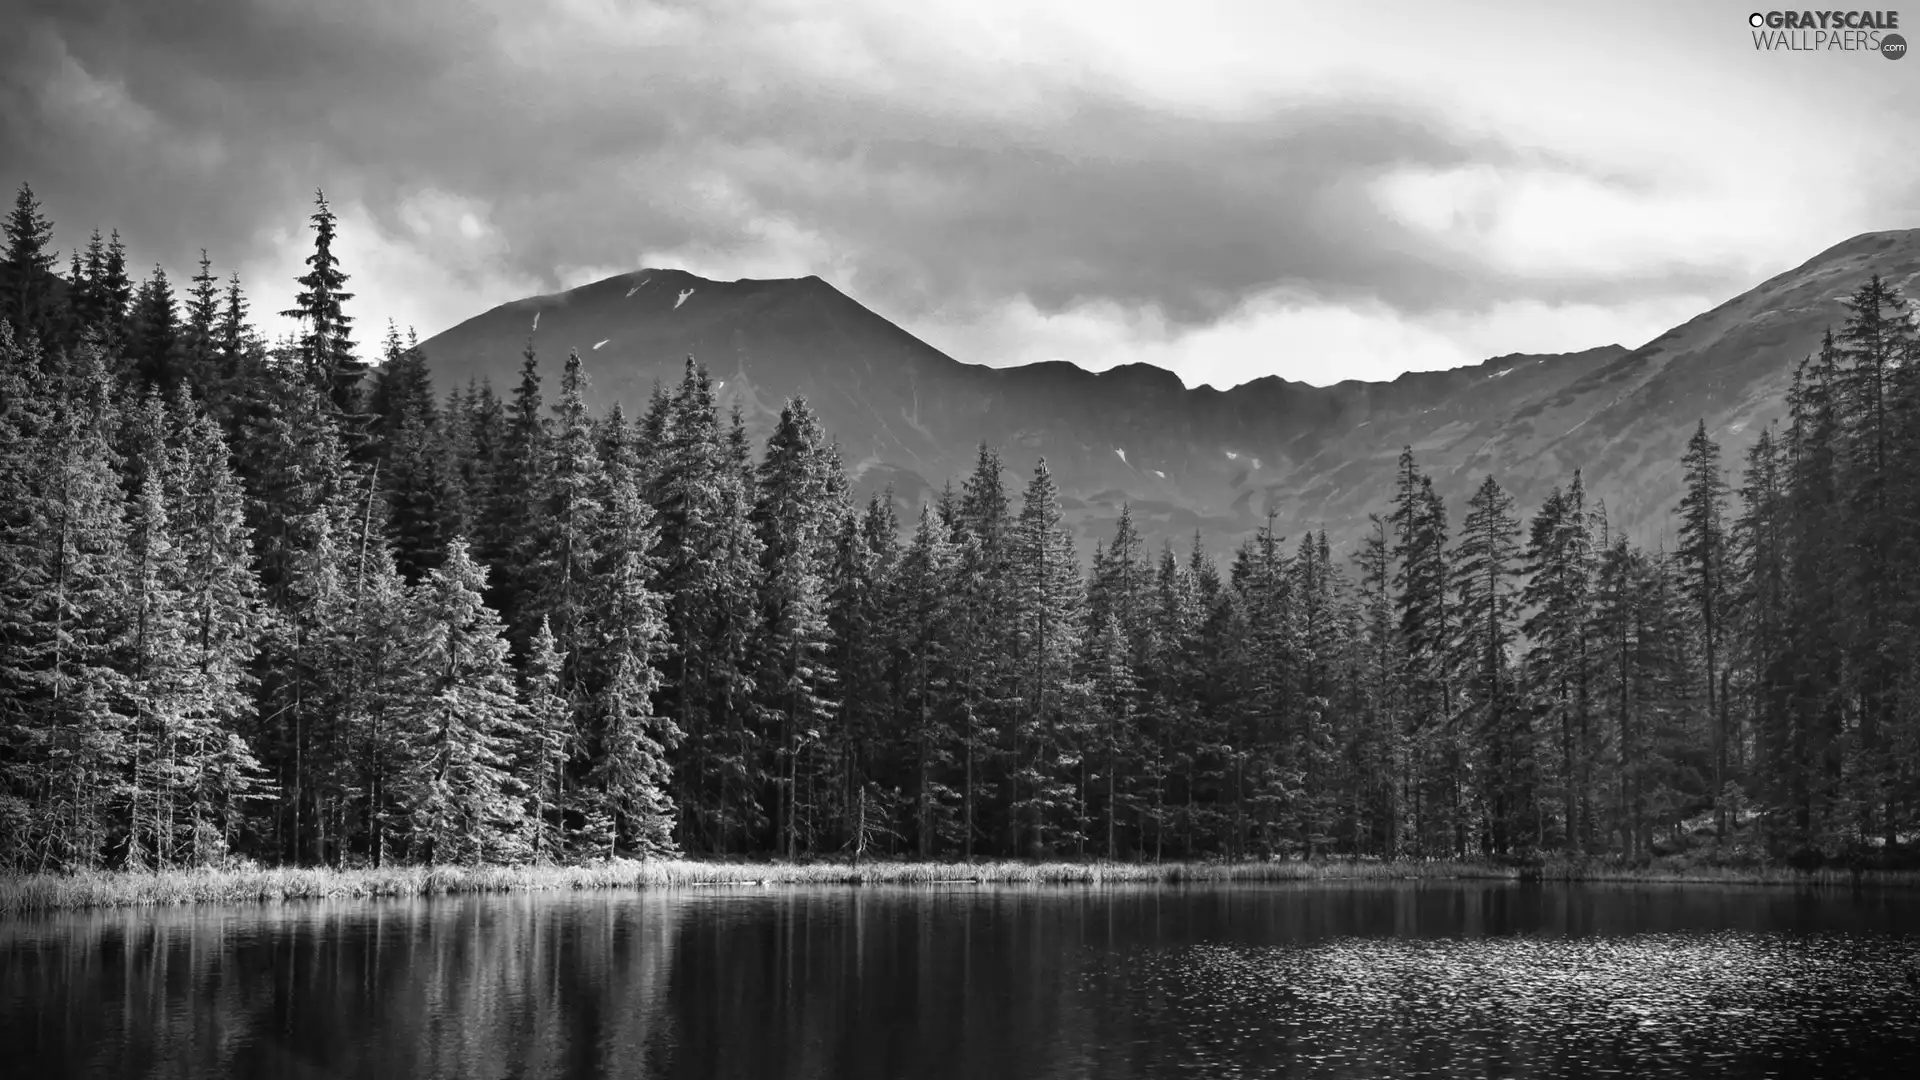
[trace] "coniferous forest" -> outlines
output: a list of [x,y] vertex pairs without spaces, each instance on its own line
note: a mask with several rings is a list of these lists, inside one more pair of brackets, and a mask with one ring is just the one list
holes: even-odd
[[312,254],[285,302],[298,336],[264,341],[238,276],[137,274],[115,233],[57,258],[50,224],[25,185],[6,220],[0,327],[0,866],[28,870],[214,865],[570,862],[614,855],[1196,858],[1513,856],[1626,859],[1704,846],[1727,860],[1890,861],[1920,826],[1920,355],[1906,302],[1877,277],[1847,298],[1845,319],[1795,371],[1787,418],[1730,462],[1702,423],[1689,444],[1671,549],[1630,544],[1573,472],[1540,506],[1520,507],[1490,475],[1464,506],[1446,506],[1410,450],[1355,556],[1337,558],[1325,533],[1285,538],[1270,524],[1218,562],[1200,535],[1189,550],[1148,550],[1125,513],[1088,563],[1078,557],[1045,462],[1006,462],[982,445],[976,469],[904,522],[884,495],[857,501],[834,444],[801,399],[788,402],[766,444],[755,446],[694,359],[636,415],[589,412],[582,358],[526,354],[517,385],[436,387],[414,339],[357,327],[326,201],[311,215]]

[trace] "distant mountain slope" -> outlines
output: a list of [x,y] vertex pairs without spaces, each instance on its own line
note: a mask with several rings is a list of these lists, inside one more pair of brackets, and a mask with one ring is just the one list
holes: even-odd
[[1107,533],[1124,500],[1150,537],[1184,547],[1196,527],[1220,550],[1255,528],[1271,508],[1288,535],[1323,525],[1340,542],[1353,539],[1388,496],[1397,453],[1409,443],[1455,509],[1487,470],[1494,470],[1529,515],[1549,488],[1579,466],[1616,521],[1645,543],[1657,541],[1678,494],[1678,456],[1700,417],[1726,444],[1731,465],[1763,424],[1779,417],[1792,366],[1844,317],[1841,299],[1875,270],[1912,295],[1920,285],[1920,229],[1858,236],[1631,351],[1616,345],[1561,356],[1503,356],[1472,367],[1317,388],[1268,376],[1226,391],[1186,388],[1169,372],[1138,364],[1094,374],[1062,362],[998,369],[957,362],[817,278],[720,282],[655,268],[497,307],[428,340],[423,345],[441,388],[485,377],[509,393],[529,334],[542,355],[549,388],[569,347],[586,359],[596,410],[620,401],[631,413],[643,408],[656,378],[671,384],[690,353],[713,371],[723,408],[740,401],[757,437],[764,437],[787,395],[804,393],[818,411],[864,491],[892,482],[905,512],[967,474],[981,440],[1002,449],[1016,491],[1045,456],[1085,548]]

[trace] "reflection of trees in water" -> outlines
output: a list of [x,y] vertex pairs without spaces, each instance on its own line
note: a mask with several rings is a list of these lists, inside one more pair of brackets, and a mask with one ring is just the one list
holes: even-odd
[[0,923],[0,1045],[29,1048],[28,1075],[143,1075],[148,1073],[432,1077],[659,1075],[647,1056],[670,1043],[664,997],[673,958],[675,905],[662,896],[527,895],[301,905],[252,911],[201,909],[90,912],[34,922]]
[[950,894],[869,887],[856,890],[802,890],[715,897],[681,922],[671,995],[676,1016],[675,1074],[688,1076],[747,1077],[1049,1076],[1083,1074],[1087,1048],[1095,1043],[1097,1002],[1081,991],[1086,942],[1098,924],[1083,904],[1051,891],[963,889]]
[[1702,887],[1557,888],[1469,883],[1396,887],[726,889],[677,893],[545,893],[264,907],[135,910],[0,921],[0,1036],[5,1076],[538,1077],[1023,1077],[1221,1074],[1277,1061],[1367,1064],[1381,1076],[1485,1059],[1553,1075],[1555,1055],[1601,1053],[1617,1065],[1656,1050],[1698,1065],[1731,1048],[1752,1058],[1838,1047],[1829,1072],[1920,1035],[1904,972],[1917,963],[1909,898]]

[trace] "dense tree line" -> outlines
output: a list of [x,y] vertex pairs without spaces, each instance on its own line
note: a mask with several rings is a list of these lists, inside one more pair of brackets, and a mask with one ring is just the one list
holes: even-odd
[[301,332],[271,345],[252,328],[239,279],[217,280],[204,253],[183,300],[159,268],[134,286],[119,239],[95,236],[57,274],[49,224],[24,186],[7,221],[0,329],[0,863],[29,868],[197,866],[241,855],[288,863],[567,860],[622,853],[1060,855],[1136,858],[1563,853],[1643,858],[1706,828],[1778,855],[1861,851],[1910,838],[1920,811],[1920,364],[1906,303],[1877,277],[1849,297],[1846,320],[1796,372],[1785,425],[1762,432],[1734,479],[1703,422],[1687,447],[1675,550],[1645,550],[1616,534],[1575,471],[1526,519],[1491,475],[1456,516],[1408,449],[1355,557],[1337,560],[1325,533],[1283,539],[1271,519],[1220,566],[1205,548],[1148,550],[1126,511],[1086,566],[1077,555],[1044,461],[1016,494],[998,452],[982,445],[973,473],[901,524],[888,497],[855,500],[840,455],[803,399],[790,400],[761,448],[694,360],[636,416],[590,414],[580,356],[545,371],[531,341],[506,397],[484,382],[437,393],[418,343],[389,329],[374,366],[360,357],[325,199],[292,310]]

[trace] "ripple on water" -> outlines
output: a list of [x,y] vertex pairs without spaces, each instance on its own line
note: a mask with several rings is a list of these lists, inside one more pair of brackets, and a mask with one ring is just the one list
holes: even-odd
[[1253,1062],[1287,1060],[1290,1071],[1331,1075],[1812,1075],[1824,1061],[1845,1061],[1848,1075],[1859,1075],[1862,1060],[1890,1075],[1920,1075],[1920,998],[1906,976],[1920,961],[1920,942],[1844,934],[1799,936],[1722,933],[1591,938],[1341,939],[1302,947],[1246,947],[1213,943],[1145,954],[1129,962],[1128,993],[1179,1030],[1172,1045],[1142,1049],[1170,1068],[1242,1076]]

